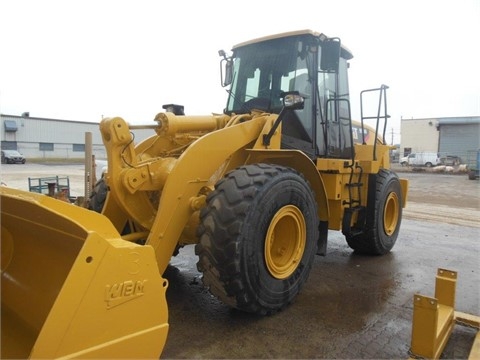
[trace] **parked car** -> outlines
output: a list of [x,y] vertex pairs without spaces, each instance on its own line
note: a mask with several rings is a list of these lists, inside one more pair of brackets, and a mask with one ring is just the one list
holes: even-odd
[[436,166],[442,164],[438,153],[430,152],[423,152],[419,153],[412,153],[407,156],[400,159],[400,165],[405,166],[409,165],[412,166],[424,166],[429,167]]
[[23,164],[27,163],[25,158],[22,154],[15,150],[1,150],[1,163],[6,164],[20,163]]

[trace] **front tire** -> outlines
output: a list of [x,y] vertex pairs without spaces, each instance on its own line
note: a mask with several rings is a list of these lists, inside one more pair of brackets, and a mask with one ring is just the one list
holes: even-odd
[[347,243],[352,249],[359,253],[374,255],[383,255],[391,251],[397,239],[400,227],[402,216],[402,195],[400,182],[397,175],[389,170],[381,169],[374,177],[375,182],[371,181],[369,186],[375,186],[375,197],[374,206],[367,208],[367,218],[365,228],[362,233],[350,236],[346,236]]
[[318,218],[315,197],[307,181],[293,169],[281,166],[264,164],[256,164],[243,166],[227,174],[225,178],[218,182],[215,189],[207,198],[207,205],[201,212],[198,233],[200,241],[195,250],[199,258],[197,267],[203,274],[203,281],[210,291],[225,303],[243,311],[265,315],[275,313],[289,304],[296,296],[307,279],[316,253],[318,234]]

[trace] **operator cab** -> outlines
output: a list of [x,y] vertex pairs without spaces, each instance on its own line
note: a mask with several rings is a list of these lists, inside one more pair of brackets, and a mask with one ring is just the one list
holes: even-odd
[[220,52],[226,64],[222,78],[223,87],[231,84],[225,112],[229,114],[249,113],[254,109],[266,112],[279,114],[283,107],[282,98],[285,94],[296,90],[304,99],[304,108],[291,111],[282,121],[282,148],[290,148],[302,150],[313,159],[317,157],[352,158],[353,147],[347,70],[348,62],[353,56],[340,42],[339,38],[329,38],[322,34],[307,30],[271,36],[250,41],[235,46],[231,57],[227,58],[224,52]]

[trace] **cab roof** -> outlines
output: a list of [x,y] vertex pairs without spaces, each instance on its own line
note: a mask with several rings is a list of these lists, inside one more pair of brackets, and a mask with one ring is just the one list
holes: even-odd
[[[303,30],[299,30],[275,34],[253,39],[237,44],[233,46],[232,50],[248,45],[265,41],[282,38],[303,35],[310,35],[319,38],[322,42],[329,38],[325,34],[321,33],[308,29]],[[353,58],[353,54],[348,48],[341,44],[342,52],[342,56],[348,60]]]

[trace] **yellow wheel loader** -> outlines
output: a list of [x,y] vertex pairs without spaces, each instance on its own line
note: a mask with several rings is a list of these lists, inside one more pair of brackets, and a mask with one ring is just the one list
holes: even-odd
[[[228,100],[223,113],[203,116],[185,115],[182,105],[169,104],[156,116],[152,125],[130,125],[120,117],[102,119],[100,129],[108,157],[108,169],[90,200],[90,210],[76,207],[45,196],[1,188],[2,284],[2,357],[115,357],[159,357],[166,339],[168,324],[165,294],[168,284],[161,276],[172,258],[182,246],[194,244],[203,281],[210,291],[228,305],[244,311],[265,315],[279,311],[293,300],[307,280],[315,255],[326,255],[328,230],[342,231],[349,246],[359,253],[379,255],[389,252],[397,239],[409,184],[389,169],[389,147],[384,140],[387,119],[385,86],[363,92],[360,98],[369,93],[378,94],[378,111],[372,116],[362,115],[359,123],[351,123],[347,71],[351,53],[338,39],[308,30],[275,35],[246,42],[234,47],[231,55],[220,52],[222,85],[228,88]],[[152,128],[152,136],[136,145],[131,131],[137,128]],[[363,123],[369,119],[376,124],[370,128]]]

